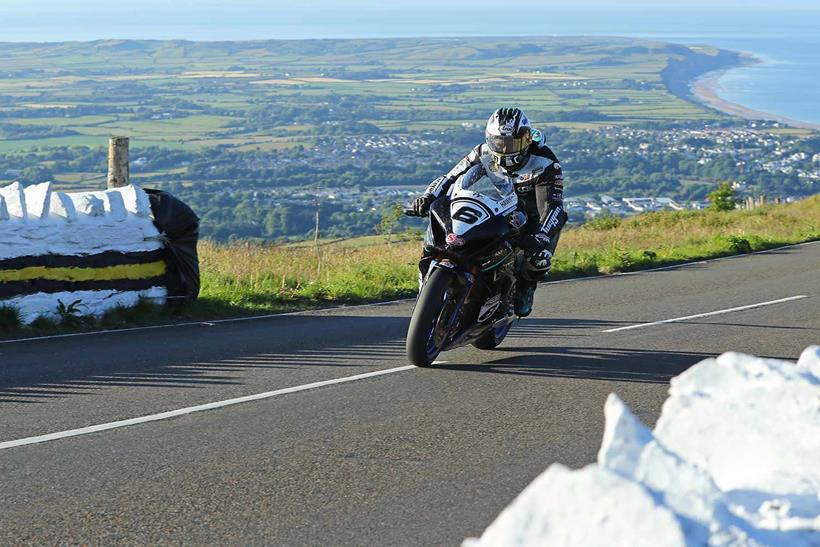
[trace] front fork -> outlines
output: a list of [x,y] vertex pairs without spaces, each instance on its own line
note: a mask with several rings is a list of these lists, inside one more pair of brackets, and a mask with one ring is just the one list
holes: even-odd
[[419,290],[420,292],[424,282],[432,271],[431,267],[434,257],[434,245],[430,228],[429,227],[425,236],[424,244],[422,250],[422,255],[418,263],[419,271],[419,275],[418,279],[419,285]]
[[420,292],[426,279],[431,271],[431,267],[433,259],[433,257],[427,254],[426,249],[423,255],[420,260],[418,265],[419,269],[418,277],[419,291]]
[[434,257],[434,252],[435,244],[433,238],[431,225],[428,225],[425,235],[422,251],[422,255],[418,263],[419,271],[419,276],[418,280],[419,284],[419,290],[420,292],[424,282],[431,271],[431,264]]

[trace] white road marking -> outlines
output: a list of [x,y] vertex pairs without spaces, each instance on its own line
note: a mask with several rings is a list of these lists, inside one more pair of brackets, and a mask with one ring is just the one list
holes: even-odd
[[707,317],[766,306],[797,300],[807,298],[807,295],[798,295],[776,300],[758,303],[742,306],[710,312],[697,314],[681,317],[621,327],[600,331],[603,333],[609,333],[629,330],[669,323],[679,322],[699,318]]
[[[114,329],[40,336],[5,340],[0,340],[0,345],[54,339],[69,338],[114,333],[120,333],[191,326],[217,326],[218,324],[260,320],[281,317],[305,315],[313,315],[317,313],[348,310],[413,302],[414,298],[387,301],[357,305],[322,308],[311,310],[211,320],[206,320]],[[737,255],[686,262],[648,269],[617,273],[609,275],[602,275],[547,281],[540,284],[558,284],[582,282],[636,275],[671,269],[720,261],[743,258],[747,256],[768,253],[787,248],[805,246],[820,243],[815,241],[789,245]]]
[[88,434],[140,424],[168,419],[198,412],[216,409],[248,402],[261,400],[287,394],[304,391],[326,386],[344,383],[400,372],[417,368],[413,364],[389,369],[380,370],[356,375],[317,382],[215,402],[139,417],[37,436],[8,441],[0,442],[0,450]]

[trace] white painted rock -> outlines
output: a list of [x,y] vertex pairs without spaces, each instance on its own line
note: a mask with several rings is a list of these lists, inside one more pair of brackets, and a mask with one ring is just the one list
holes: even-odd
[[4,198],[5,203],[10,218],[26,220],[26,211],[25,194],[23,186],[18,182],[14,182],[5,187],[0,187],[0,197]]
[[796,363],[729,353],[698,363],[671,381],[670,394],[654,432],[645,427],[616,395],[610,395],[605,406],[606,426],[597,464],[574,472],[554,463],[521,494],[477,540],[467,540],[464,546],[549,545],[603,545],[820,546],[820,345],[807,348]]
[[465,542],[465,547],[531,546],[540,545],[603,547],[619,546],[654,547],[661,545],[670,547],[686,545],[685,536],[675,516],[666,508],[655,503],[651,494],[640,485],[598,466],[589,466],[574,472],[559,464],[554,464],[523,491],[484,533],[480,539]]
[[42,220],[48,216],[50,206],[51,190],[52,182],[43,182],[43,183],[31,185],[24,188],[26,213],[27,218]]

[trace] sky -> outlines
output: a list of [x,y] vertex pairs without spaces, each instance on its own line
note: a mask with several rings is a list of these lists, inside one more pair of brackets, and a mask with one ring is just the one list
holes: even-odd
[[[143,12],[149,10],[157,14],[213,11],[226,13],[249,9],[260,9],[270,13],[276,10],[289,11],[347,10],[406,11],[412,7],[413,11],[443,9],[450,11],[465,9],[499,10],[499,0],[414,0],[411,5],[403,2],[379,0],[312,0],[300,3],[289,0],[234,0],[227,2],[223,0],[132,0],[124,2],[116,2],[109,0],[0,0],[0,8],[5,15],[16,14],[31,15],[38,12],[57,12],[65,14]],[[816,0],[780,0],[774,3],[768,0],[574,0],[563,2],[552,0],[531,4],[525,9],[536,9],[540,6],[549,11],[596,9],[617,10],[631,9],[672,10],[690,11],[695,10],[730,11],[761,10],[778,11],[793,10],[820,11],[820,3]]]
[[52,41],[112,38],[181,38],[195,40],[229,40],[283,38],[337,38],[403,36],[496,36],[574,34],[603,34],[654,37],[669,36],[668,29],[674,26],[677,32],[696,32],[706,35],[754,33],[762,19],[786,36],[794,30],[815,34],[820,13],[820,0],[556,0],[541,0],[524,4],[492,0],[415,0],[411,2],[374,0],[0,0],[0,41]]

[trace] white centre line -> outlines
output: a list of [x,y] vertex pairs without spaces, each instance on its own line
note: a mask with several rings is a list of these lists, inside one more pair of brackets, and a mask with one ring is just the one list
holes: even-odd
[[417,368],[413,364],[389,369],[380,370],[356,375],[317,382],[220,401],[150,415],[53,433],[3,442],[0,442],[0,450],[88,434],[140,424],[168,419],[193,413],[221,408],[247,402],[256,401],[292,393],[304,391],[326,386],[344,383],[400,372]]
[[669,319],[615,328],[601,331],[603,333],[609,333],[629,330],[669,323],[680,322],[692,319],[707,317],[739,311],[767,306],[797,300],[807,298],[807,295],[798,295],[776,300],[758,303],[704,313]]

